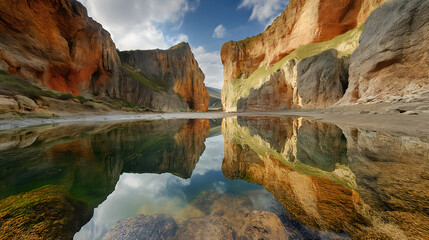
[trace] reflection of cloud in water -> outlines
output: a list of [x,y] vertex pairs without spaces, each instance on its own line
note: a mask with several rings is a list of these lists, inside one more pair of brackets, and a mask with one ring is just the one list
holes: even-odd
[[221,181],[217,181],[219,182],[214,182],[213,185],[217,192],[223,194],[225,193],[226,187],[226,183]]
[[224,155],[224,143],[222,134],[218,136],[207,138],[205,142],[206,149],[202,155],[193,172],[193,175],[197,174],[200,175],[204,175],[206,172],[214,170],[215,171],[221,171],[221,166]]
[[[184,220],[193,217],[202,217],[204,214],[189,202],[184,192],[186,187],[191,184],[191,179],[182,179],[171,174],[122,174],[117,184],[114,192],[100,205],[95,209],[93,217],[89,223],[84,226],[78,234],[76,234],[75,239],[99,239],[114,225],[121,219],[140,214],[158,214],[163,213],[173,217],[177,220]],[[206,148],[194,170],[192,177],[202,176],[211,171],[221,171],[221,167],[224,154],[223,155],[224,144],[222,134],[211,138],[207,138],[205,142]],[[213,183],[206,182],[217,190],[216,191],[222,194],[226,191],[228,183],[223,181],[217,181]],[[211,179],[202,177],[207,181]]]
[[75,239],[98,239],[109,229],[121,219],[141,213],[149,214],[154,213],[164,213],[175,216],[184,217],[185,213],[189,215],[199,215],[198,211],[186,207],[186,197],[181,189],[190,184],[190,179],[186,180],[182,179],[170,174],[163,174],[159,175],[153,174],[122,174],[113,193],[100,205],[95,209],[93,217],[89,223],[84,226],[78,234],[76,234]]

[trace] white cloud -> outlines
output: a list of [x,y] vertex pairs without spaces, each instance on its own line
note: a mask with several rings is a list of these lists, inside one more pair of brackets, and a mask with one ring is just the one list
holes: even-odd
[[89,15],[102,24],[104,28],[110,32],[118,48],[122,50],[141,49],[168,48],[174,39],[178,40],[188,39],[182,34],[175,36],[166,36],[162,28],[165,24],[175,25],[178,29],[181,25],[184,17],[187,12],[194,11],[198,5],[199,0],[81,0],[83,4],[87,7]]
[[217,88],[221,89],[223,84],[223,68],[220,57],[220,52],[214,51],[216,52],[208,52],[201,46],[192,49],[195,57],[200,67],[204,73],[206,77],[205,82],[206,86]]
[[172,37],[171,36],[168,40],[171,45],[175,45],[182,42],[189,42],[189,40],[188,36],[184,34],[180,34],[180,35]]
[[224,38],[224,37],[226,33],[226,28],[221,24],[217,26],[214,30],[212,37],[215,38],[221,39]]
[[256,20],[260,23],[266,25],[272,22],[275,18],[277,16],[284,10],[287,5],[289,1],[283,0],[263,0],[265,1],[257,0],[243,0],[237,9],[247,8],[248,9],[252,9],[252,13],[249,19],[250,21]]

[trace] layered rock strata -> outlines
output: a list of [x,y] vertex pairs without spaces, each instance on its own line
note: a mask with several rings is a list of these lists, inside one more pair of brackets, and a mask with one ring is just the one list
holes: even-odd
[[115,84],[121,73],[121,67],[120,60],[116,52],[116,48],[108,32],[103,29],[101,25],[88,17],[86,9],[78,1],[51,0],[45,1],[26,1],[20,0],[15,2],[5,1],[0,2],[0,69],[8,71],[13,74],[20,75],[49,87],[49,88],[76,95],[91,93],[96,88],[100,94],[119,95],[118,88]]
[[324,108],[334,104],[343,97],[348,85],[348,75],[349,57],[345,56],[339,58],[337,49],[330,49],[316,55],[304,59],[297,63],[297,59],[292,59],[286,62],[282,68],[271,74],[267,77],[267,81],[260,87],[251,89],[247,98],[240,98],[237,103],[237,111],[260,111],[286,109],[311,108]]

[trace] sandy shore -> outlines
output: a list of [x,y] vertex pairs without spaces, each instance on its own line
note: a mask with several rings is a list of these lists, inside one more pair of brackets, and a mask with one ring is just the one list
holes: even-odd
[[69,115],[64,115],[59,118],[47,119],[0,120],[0,130],[24,127],[36,125],[62,123],[93,122],[131,121],[148,120],[177,119],[215,119],[239,116],[293,116],[306,117],[325,122],[333,123],[341,127],[353,127],[399,134],[405,134],[429,138],[429,104],[404,104],[400,105],[388,104],[373,104],[346,106],[315,110],[308,110],[261,112],[229,113],[221,112],[213,112],[199,113],[195,112],[161,113],[148,113],[140,114],[121,112],[117,112],[101,115],[90,115],[90,113],[77,116]]

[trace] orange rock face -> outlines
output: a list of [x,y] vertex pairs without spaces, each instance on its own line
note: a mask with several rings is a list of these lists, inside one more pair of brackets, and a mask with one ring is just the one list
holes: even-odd
[[224,81],[238,78],[241,75],[248,76],[256,70],[262,64],[273,65],[297,48],[306,44],[326,41],[357,27],[362,24],[373,10],[387,0],[347,0],[341,1],[327,0],[323,1],[311,0],[291,0],[286,9],[264,32],[256,36],[238,42],[232,41],[226,43],[222,46],[221,53],[221,57],[224,68]]
[[50,0],[44,1],[29,0],[31,1],[17,0],[12,3],[8,1],[0,1],[0,68],[39,82],[52,89],[77,95],[95,85],[104,85],[113,75],[118,74],[120,63],[115,46],[110,37],[109,33],[103,29],[101,25],[97,23],[87,16],[86,9],[77,1]]

